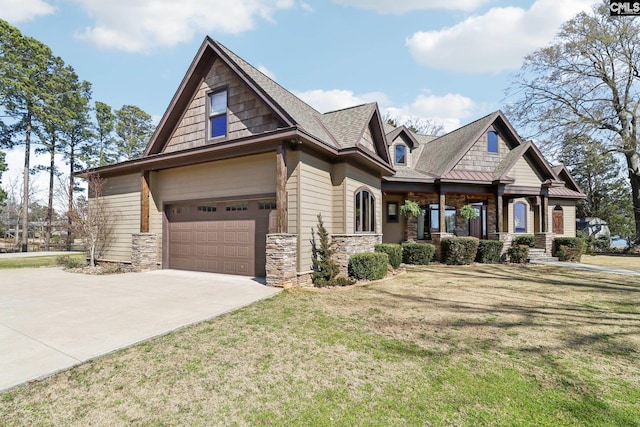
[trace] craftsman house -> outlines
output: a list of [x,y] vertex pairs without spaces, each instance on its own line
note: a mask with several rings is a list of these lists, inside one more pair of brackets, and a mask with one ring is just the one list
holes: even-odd
[[[540,247],[547,248],[553,235],[575,235],[575,201],[584,196],[565,168],[552,168],[532,142],[523,142],[500,111],[440,137],[418,135],[403,127],[393,128],[383,123],[376,103],[321,114],[216,41],[206,38],[187,72],[142,157],[84,172],[84,176],[95,172],[107,181],[102,195],[117,214],[112,234],[101,259],[131,263],[143,268],[171,268],[266,277],[269,285],[292,286],[309,283],[312,229],[316,228],[319,213],[338,248],[337,258],[344,271],[350,254],[373,249],[375,243],[421,240],[437,243],[442,237],[457,234],[509,241],[518,233],[536,234]],[[406,220],[398,211],[405,200],[418,201],[423,214]],[[476,220],[463,221],[456,213],[463,204],[472,204],[480,214]]]

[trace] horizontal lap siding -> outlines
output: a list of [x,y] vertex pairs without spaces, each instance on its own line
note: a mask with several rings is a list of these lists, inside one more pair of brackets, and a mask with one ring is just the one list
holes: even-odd
[[165,170],[159,172],[155,190],[159,203],[175,202],[204,199],[210,199],[271,193],[275,193],[276,173],[275,153],[268,153],[263,155],[251,156]]
[[332,178],[333,190],[333,234],[342,234],[346,233],[346,213],[345,209],[346,197],[346,163],[341,163],[333,166]]
[[151,187],[149,205],[149,232],[155,234],[157,237],[157,260],[162,261],[162,241],[163,221],[162,204],[155,194],[155,185],[158,179],[158,172],[150,172],[150,189]]
[[382,233],[382,201],[381,182],[380,177],[366,172],[352,165],[348,165],[346,173],[346,234],[355,233],[355,217],[354,202],[355,192],[361,187],[365,187],[372,192],[375,200],[375,212],[376,210],[375,225],[376,233]]
[[317,214],[322,213],[323,222],[328,231],[332,233],[333,212],[332,214],[333,187],[331,180],[332,165],[305,153],[301,153],[300,170],[300,210],[299,214],[300,222],[300,229],[299,233],[300,245],[299,258],[298,262],[300,271],[307,271],[311,269],[311,229],[317,230]]
[[107,179],[103,191],[104,197],[108,205],[114,216],[114,231],[111,236],[104,252],[100,254],[99,259],[129,262],[131,261],[131,234],[140,232],[140,216],[141,178],[139,174],[131,174]]
[[287,159],[288,177],[286,186],[287,198],[287,229],[289,233],[296,234],[298,225],[298,199],[299,187],[298,189],[299,181],[299,152],[295,151],[289,151],[287,154]]
[[557,236],[562,237],[575,237],[576,233],[576,212],[575,201],[571,200],[555,199],[549,199],[547,219],[549,231],[553,231],[553,210],[559,204],[563,210],[563,222],[564,234]]
[[524,157],[518,160],[512,169],[508,174],[511,177],[515,179],[514,185],[519,186],[539,187],[543,181],[540,177],[529,164]]

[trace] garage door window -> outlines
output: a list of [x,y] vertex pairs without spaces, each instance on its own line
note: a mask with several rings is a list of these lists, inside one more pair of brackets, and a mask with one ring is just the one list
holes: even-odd
[[276,202],[274,201],[259,201],[258,204],[258,208],[261,210],[272,210],[276,209]]
[[218,211],[216,210],[218,209],[214,206],[198,206],[197,209],[198,212],[209,212],[209,213]]
[[236,204],[227,205],[226,207],[226,211],[247,211],[248,209],[248,203],[234,203]]

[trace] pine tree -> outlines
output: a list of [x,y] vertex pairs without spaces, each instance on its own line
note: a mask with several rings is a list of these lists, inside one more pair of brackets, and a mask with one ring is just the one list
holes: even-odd
[[320,287],[333,285],[335,279],[339,272],[339,266],[332,260],[335,253],[335,247],[331,241],[329,234],[324,225],[321,214],[318,214],[318,228],[317,232],[320,246],[318,248],[315,238],[315,233],[312,227],[312,237],[311,241],[312,249],[312,280],[315,286]]

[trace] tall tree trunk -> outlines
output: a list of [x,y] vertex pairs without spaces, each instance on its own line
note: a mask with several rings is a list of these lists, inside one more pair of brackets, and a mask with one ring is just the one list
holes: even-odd
[[25,147],[25,158],[23,176],[23,216],[22,214],[23,226],[22,243],[21,252],[28,252],[28,231],[29,229],[28,224],[29,192],[29,179],[30,157],[31,121],[31,112],[29,111],[26,116]]
[[47,215],[46,219],[47,225],[46,224],[45,247],[48,252],[50,249],[50,242],[52,231],[53,202],[53,188],[54,184],[55,164],[55,137],[53,135],[50,150],[50,166],[49,181],[48,204]]
[[74,141],[71,141],[70,147],[69,166],[70,164],[69,185],[68,214],[67,216],[68,220],[67,229],[66,246],[66,250],[69,251],[71,250],[72,236],[72,218],[71,214],[73,209],[73,202],[74,180],[75,159],[74,148]]
[[636,242],[638,242],[640,238],[640,155],[636,152],[626,152],[625,155],[627,162],[629,179],[631,186],[633,207],[635,226]]

